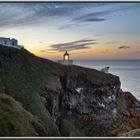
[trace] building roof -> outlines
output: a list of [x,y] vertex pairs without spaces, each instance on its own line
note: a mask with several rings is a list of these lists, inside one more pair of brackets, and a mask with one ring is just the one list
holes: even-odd
[[10,39],[12,38],[0,37],[0,39],[4,39],[13,40],[18,41],[14,38]]
[[9,39],[11,38],[1,37],[0,38],[1,39]]
[[63,54],[65,55],[69,55],[67,51]]
[[10,40],[14,40],[17,41],[17,40],[13,38]]

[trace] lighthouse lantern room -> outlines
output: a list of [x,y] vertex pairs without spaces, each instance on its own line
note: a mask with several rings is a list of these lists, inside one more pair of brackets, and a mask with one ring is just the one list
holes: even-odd
[[73,60],[70,60],[69,57],[69,53],[66,51],[63,56],[63,60],[58,60],[58,63],[65,65],[72,65],[73,64]]
[[69,60],[69,55],[67,51],[64,53],[64,60]]

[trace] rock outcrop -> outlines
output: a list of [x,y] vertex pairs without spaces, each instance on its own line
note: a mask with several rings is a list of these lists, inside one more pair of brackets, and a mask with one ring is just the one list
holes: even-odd
[[140,135],[140,129],[135,129],[130,131],[119,135],[119,137],[138,137],[139,139]]
[[1,47],[2,51],[0,51],[0,91],[11,96],[16,100],[21,103],[24,108],[30,112],[40,120],[41,125],[43,125],[46,131],[48,136],[119,136],[119,135],[129,131],[140,127],[140,103],[131,93],[122,91],[120,82],[119,77],[111,74],[106,74],[100,71],[95,70],[76,66],[64,66],[51,61],[45,59],[39,58],[30,53],[24,49],[19,51],[15,50],[11,50],[5,49]]
[[[123,133],[136,128],[139,128],[140,124],[139,116],[140,102],[128,92],[123,92],[120,88],[120,84],[119,77],[109,74],[105,74],[101,72],[94,70],[87,69],[75,66],[67,66],[64,71],[64,75],[60,77],[61,86],[62,85],[60,89],[54,90],[45,89],[41,92],[41,96],[45,97],[46,101],[46,108],[48,109],[54,120],[60,128],[61,134],[67,135],[63,133],[68,126],[67,123],[74,127],[77,131],[79,136],[116,136],[121,133]],[[67,133],[71,135],[71,132]],[[67,126],[66,128],[63,126]],[[74,129],[70,130],[71,131]],[[77,134],[72,134],[75,135]]]

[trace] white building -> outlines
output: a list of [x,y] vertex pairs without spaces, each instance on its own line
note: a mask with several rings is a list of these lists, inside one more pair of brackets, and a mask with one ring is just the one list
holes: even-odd
[[16,39],[12,39],[8,38],[0,37],[0,45],[7,46],[5,47],[10,47],[18,49],[20,49],[24,46],[18,45],[18,41]]
[[106,68],[102,68],[101,71],[105,73],[108,73],[109,72],[109,68],[111,67],[104,67]]

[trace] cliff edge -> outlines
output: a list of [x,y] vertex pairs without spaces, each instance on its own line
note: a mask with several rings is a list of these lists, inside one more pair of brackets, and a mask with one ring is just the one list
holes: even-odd
[[106,74],[102,72],[95,70],[72,65],[73,66],[64,66],[46,59],[40,58],[35,56],[26,50],[24,49],[19,50],[11,48],[6,48],[0,45],[0,92],[4,93],[13,98],[17,101],[20,102],[23,108],[31,113],[32,115],[37,117],[47,133],[46,136],[117,136],[131,130],[136,129],[140,127],[140,103],[131,93],[122,91],[120,82],[119,77],[111,74]]

